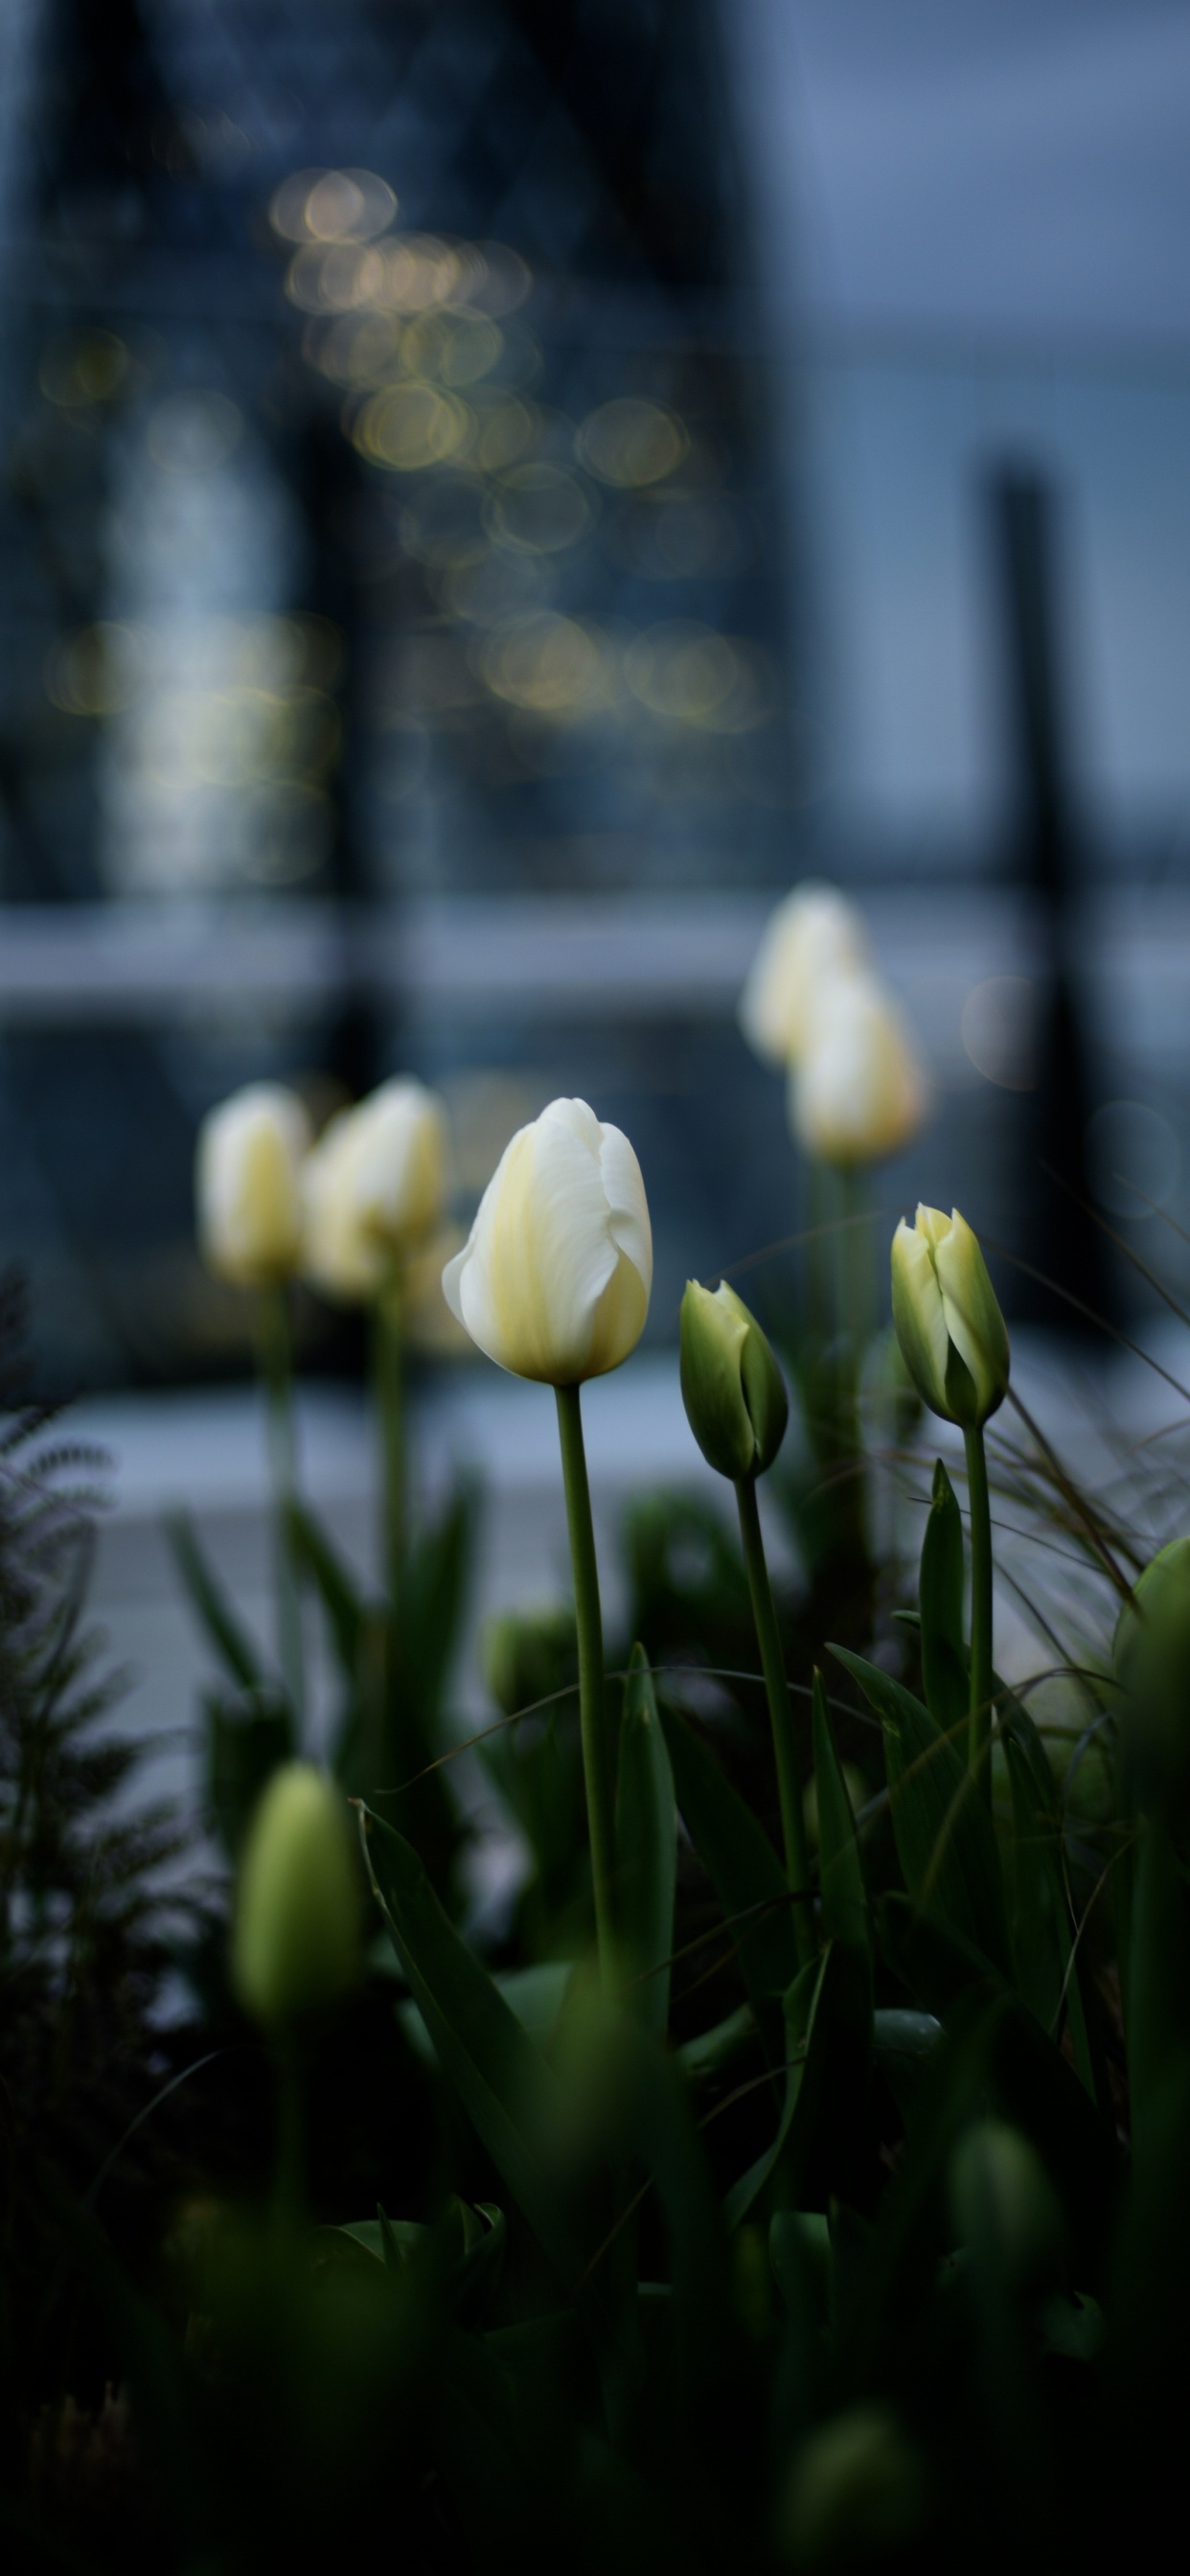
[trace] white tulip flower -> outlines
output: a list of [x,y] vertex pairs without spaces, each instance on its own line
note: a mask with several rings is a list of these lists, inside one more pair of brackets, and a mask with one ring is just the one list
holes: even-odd
[[439,1222],[444,1197],[447,1145],[446,1114],[438,1096],[410,1077],[388,1081],[357,1106],[332,1117],[307,1161],[303,1173],[304,1228],[302,1261],[306,1276],[328,1295],[349,1303],[371,1300]]
[[583,1100],[558,1099],[512,1138],[483,1196],[468,1242],[443,1271],[443,1289],[449,1306],[481,1350],[512,1374],[559,1387],[572,1386],[616,1368],[634,1349],[646,1321],[652,1278],[652,1228],[636,1153],[618,1127],[601,1123]]
[[917,1134],[927,1114],[928,1096],[924,1076],[898,1009],[873,974],[852,974],[823,982],[809,1018],[809,1039],[800,1063],[790,1067],[788,1116],[796,1139],[809,1155],[840,1168],[875,1162],[901,1149]]
[[750,1046],[763,1061],[783,1067],[801,1059],[817,997],[823,982],[867,967],[870,946],[861,916],[851,903],[830,885],[806,880],[778,905],[767,923],[740,998],[738,1014],[741,1028]]
[[297,1096],[278,1084],[247,1085],[210,1112],[201,1124],[196,1151],[196,1190],[198,1229],[203,1256],[212,1272],[246,1289],[276,1284],[291,1275],[298,1262],[302,1228],[300,1173],[313,1134],[305,1107]]

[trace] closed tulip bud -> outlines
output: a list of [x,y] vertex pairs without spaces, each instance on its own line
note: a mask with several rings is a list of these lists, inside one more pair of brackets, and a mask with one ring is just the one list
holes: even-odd
[[314,1285],[343,1302],[363,1302],[375,1296],[439,1221],[445,1189],[446,1119],[439,1097],[413,1079],[390,1080],[357,1106],[333,1117],[307,1160],[303,1174],[303,1269]]
[[250,1828],[240,1868],[233,1938],[233,1980],[242,2004],[265,2027],[278,2028],[339,1999],[356,1984],[362,1969],[360,1895],[347,1810],[339,1790],[312,1765],[294,1762],[277,1769],[265,1788]]
[[929,2502],[922,2458],[889,2409],[875,2402],[851,2408],[812,2429],[801,2445],[786,2490],[781,2533],[789,2559],[800,2569],[842,2569],[877,2563],[900,2554],[921,2527]]
[[481,1350],[511,1374],[557,1386],[575,1385],[617,1367],[635,1347],[646,1320],[652,1277],[651,1229],[642,1178],[634,1150],[618,1128],[600,1122],[582,1100],[559,1099],[511,1139],[481,1201],[468,1242],[443,1271],[443,1288],[448,1304]]
[[867,963],[868,944],[863,922],[855,908],[830,885],[808,881],[795,889],[772,913],[747,977],[739,1003],[739,1020],[745,1038],[761,1060],[783,1067],[801,1057],[818,991],[824,980],[860,969]]
[[281,1085],[257,1084],[237,1092],[208,1114],[199,1130],[196,1158],[196,1192],[199,1239],[209,1269],[238,1286],[255,1289],[285,1280],[297,1268],[302,1228],[300,1173],[311,1139],[310,1123],[302,1101]]
[[1126,1695],[1137,1739],[1165,1784],[1184,1784],[1190,1773],[1190,1537],[1181,1537],[1161,1549],[1138,1578],[1131,1601],[1122,1610],[1116,1627],[1114,1651],[1117,1678]]
[[955,2150],[950,2173],[950,2199],[958,2237],[1006,2285],[1023,2293],[1035,2289],[1060,2265],[1065,2228],[1054,2188],[1036,2150],[1018,2130],[991,2117],[970,2128]]
[[948,1219],[942,1211],[919,1205],[912,1228],[902,1219],[892,1242],[892,1299],[894,1323],[904,1360],[927,1405],[943,1418],[970,1430],[982,1426],[1001,1404],[1009,1386],[1009,1339],[977,1238],[956,1209]]
[[711,1466],[731,1479],[751,1478],[766,1470],[778,1453],[788,1421],[788,1400],[783,1380],[768,1341],[745,1304],[725,1281],[714,1293],[691,1280],[683,1297],[680,1327],[680,1371],[683,1400],[694,1437]]
[[869,1164],[901,1150],[920,1130],[929,1107],[925,1079],[898,1011],[880,983],[871,975],[855,973],[822,981],[809,1014],[805,1044],[789,1075],[789,1118],[795,1138],[807,1154],[841,1169]]

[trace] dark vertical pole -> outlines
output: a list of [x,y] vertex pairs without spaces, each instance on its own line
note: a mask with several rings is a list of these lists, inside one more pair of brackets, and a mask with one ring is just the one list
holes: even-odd
[[[1103,1236],[1090,1213],[1084,1142],[1094,1098],[1079,1011],[1073,951],[1080,877],[1078,837],[1071,801],[1061,666],[1057,515],[1052,488],[1031,469],[1011,466],[994,475],[992,495],[1016,809],[1014,825],[1019,879],[1034,893],[1040,919],[1044,989],[1040,1002],[1036,1089],[1022,1106],[1021,1251],[1055,1286],[1102,1316],[1111,1295]],[[1075,1308],[1021,1278],[1016,1297],[1017,1310],[1046,1323],[1078,1326]]]

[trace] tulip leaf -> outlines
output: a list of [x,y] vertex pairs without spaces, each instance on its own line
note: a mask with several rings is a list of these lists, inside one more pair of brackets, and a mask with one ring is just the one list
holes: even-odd
[[724,2200],[724,2216],[732,2229],[742,2221],[787,2151],[796,2174],[804,2161],[821,2093],[824,2053],[823,2038],[830,2011],[821,2012],[822,2003],[838,1977],[840,1951],[833,1945],[804,1965],[785,1995],[783,2007],[786,2053],[784,2098],[776,2132],[769,2146],[731,2187]]
[[710,1752],[682,1719],[662,1706],[662,1722],[670,1759],[678,1808],[716,1894],[728,1928],[738,1948],[741,1970],[770,2064],[784,2064],[785,2047],[780,2000],[795,1979],[798,1966],[788,1888],[777,1857],[763,1829]]
[[1013,1945],[1018,1989],[1048,2033],[1056,2037],[1061,2013],[1065,2010],[1076,2067],[1090,2097],[1106,2112],[1110,2101],[1105,2069],[1093,2035],[1083,1982],[1086,1971],[1082,1957],[1074,1954],[1074,1935],[1064,1866],[1062,1821],[1049,1764],[1037,1730],[1021,1702],[996,1679],[999,1723],[1012,1800],[1013,1836],[1009,1861]]
[[313,1513],[297,1500],[291,1500],[286,1514],[291,1550],[297,1567],[311,1577],[320,1596],[342,1670],[352,1686],[356,1677],[364,1606],[356,1586]]
[[180,1511],[167,1516],[166,1527],[180,1574],[203,1628],[232,1679],[246,1692],[258,1691],[264,1683],[263,1667],[250,1639],[202,1550],[189,1515]]
[[1139,2165],[1149,2162],[1152,2139],[1160,2132],[1163,2098],[1190,2069],[1190,1912],[1185,1881],[1165,1823],[1159,1816],[1148,1816],[1140,1827],[1133,1899],[1128,2024],[1129,2069],[1134,2148]]
[[882,1724],[896,1849],[910,1894],[920,1909],[935,1914],[983,1952],[999,1974],[1012,1975],[1001,1866],[990,1814],[963,1761],[923,1704],[889,1674],[842,1647],[830,1649],[861,1687]]
[[237,1859],[261,1794],[275,1771],[293,1756],[295,1745],[291,1708],[278,1690],[264,1688],[242,1695],[214,1687],[202,1696],[207,1730],[207,1770],[211,1804],[219,1834],[231,1859]]
[[871,1980],[871,1935],[866,1886],[850,1798],[832,1735],[821,1673],[814,1670],[812,1719],[815,1775],[817,1789],[822,1929],[826,1937],[849,1945],[865,1962]]
[[543,2055],[506,2003],[488,1973],[450,1923],[414,1850],[391,1828],[361,1806],[361,1839],[370,1880],[440,2063],[558,2276],[571,2289],[578,2286],[584,2271],[583,2237],[565,2191],[549,2165],[548,2140],[561,2133],[563,2094]]
[[656,1704],[651,1672],[643,1648],[637,1643],[631,1654],[620,1735],[615,1832],[616,1854],[616,1916],[619,1979],[629,2008],[659,2038],[664,2039],[668,2018],[676,1875],[677,1815],[671,1766]]
[[1119,2179],[1119,2161],[1108,2122],[1098,2116],[1079,2077],[1027,2007],[975,1946],[937,1919],[920,1913],[902,1895],[890,1894],[882,1902],[883,1949],[892,1967],[926,2008],[949,2025],[980,1996],[999,2005],[990,2064],[1001,2109],[1034,2143],[1064,2196],[1084,2244],[1099,2244]]
[[962,1727],[968,1706],[967,1666],[963,1627],[964,1553],[961,1512],[942,1459],[937,1460],[934,1471],[932,1499],[922,1546],[919,1576],[920,1645],[925,1701],[937,1725],[947,1734]]

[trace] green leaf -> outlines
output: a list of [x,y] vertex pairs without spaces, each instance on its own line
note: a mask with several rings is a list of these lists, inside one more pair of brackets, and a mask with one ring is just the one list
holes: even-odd
[[907,2119],[917,2097],[922,2073],[942,2035],[942,2023],[936,2015],[910,2008],[882,2007],[873,2014],[873,2052],[877,2064],[886,2077],[903,2118]]
[[723,2210],[729,2228],[735,2228],[746,2216],[790,2144],[800,2107],[805,2105],[791,2155],[796,2166],[811,2125],[821,2073],[820,2055],[810,2071],[818,2006],[827,1982],[831,1959],[837,1955],[831,1947],[802,1967],[785,1995],[783,2006],[786,2056],[784,2096],[776,2131],[771,2143],[726,2193]]
[[1128,2023],[1128,2052],[1134,2152],[1139,2170],[1149,2163],[1151,2142],[1160,2128],[1163,2098],[1171,2094],[1190,2068],[1190,1915],[1184,1878],[1163,1819],[1149,1815],[1140,1824],[1133,1900]]
[[993,1996],[1000,2006],[989,2061],[1003,2110],[1034,2143],[1065,2200],[1084,2247],[1100,2247],[1119,2181],[1119,2160],[1112,2131],[1094,2109],[1078,2076],[1023,2002],[975,1948],[943,1923],[917,1912],[900,1895],[888,1895],[881,1906],[884,1946],[891,1965],[919,2000],[948,2024],[976,1998]]
[[[496,1972],[492,1980],[501,1997],[508,2004],[523,2029],[540,2045],[549,2039],[560,2018],[575,1969],[573,1960],[548,1960],[512,1970]],[[407,1998],[396,2005],[397,2017],[417,2055],[431,2065],[437,2062],[427,2026],[417,2003]]]
[[939,1729],[929,1711],[894,1678],[850,1651],[834,1645],[830,1650],[858,1682],[882,1723],[892,1818],[898,1854],[910,1894],[919,1907],[934,1914],[983,1951],[1000,1975],[1012,1975],[1000,1858],[989,1811],[959,1754]]
[[780,2164],[794,2202],[800,2198],[811,2154],[817,2175],[823,2155],[840,2176],[849,2174],[867,2090],[870,2058],[871,1988],[868,1958],[850,1943],[836,1940],[800,1971],[784,1999],[787,2062],[785,2096],[776,2133],[768,2148],[726,2194],[724,2209],[730,2226],[738,2225]]
[[393,1605],[396,1669],[403,1687],[412,1694],[423,1739],[430,1742],[459,1640],[467,1599],[476,1517],[476,1497],[469,1487],[456,1494],[440,1522],[423,1530],[411,1550],[402,1578],[400,1602]]
[[294,1755],[295,1739],[291,1712],[284,1698],[263,1688],[243,1698],[214,1688],[202,1696],[207,1732],[207,1762],[209,1793],[219,1834],[231,1860],[237,1860],[258,1801],[273,1772]]
[[755,2037],[756,2025],[750,2005],[745,2003],[709,2029],[679,2046],[676,2054],[689,2080],[696,2083],[722,2072]]
[[361,1837],[371,1883],[441,2065],[550,2262],[565,2285],[576,2289],[585,2271],[584,2237],[568,2194],[552,2165],[549,2144],[563,2133],[564,2096],[543,2055],[449,1921],[414,1850],[390,1827],[361,1807]]
[[390,2220],[379,2210],[375,2219],[341,2223],[334,2232],[350,2239],[384,2268],[393,2269],[394,2261],[403,2268],[404,2258],[424,2241],[428,2231],[419,2222]]
[[671,1766],[656,1706],[652,1677],[643,1648],[637,1643],[630,1658],[620,1738],[615,1828],[618,1971],[626,2003],[646,2027],[663,2040],[667,2031],[676,1879],[677,1815]]
[[932,1500],[922,1547],[919,1576],[920,1639],[923,1686],[930,1713],[944,1734],[964,1726],[968,1704],[967,1664],[963,1625],[964,1551],[961,1511],[942,1460],[935,1465]]
[[1009,1865],[1012,1900],[1012,1930],[1018,1989],[1048,2033],[1056,2037],[1064,2008],[1076,2067],[1089,2095],[1105,2113],[1111,2104],[1106,2075],[1094,2042],[1084,1990],[1085,1964],[1077,1955],[1071,1965],[1074,1935],[1063,1857],[1062,1821],[1049,1764],[1035,1726],[1019,1699],[996,1680],[997,1707],[1012,1800],[1013,1836]]
[[737,1945],[741,1970],[770,2064],[782,2065],[785,2054],[781,1999],[795,1979],[798,1967],[788,1889],[778,1858],[758,1821],[693,1730],[663,1705],[660,1713],[671,1763],[678,1808],[717,1896],[727,1927]]
[[300,1501],[292,1500],[288,1506],[287,1523],[291,1549],[296,1565],[314,1581],[324,1609],[342,1671],[353,1688],[356,1683],[364,1605],[356,1586],[314,1515]]
[[266,1679],[257,1653],[201,1549],[189,1514],[176,1512],[168,1516],[165,1525],[178,1568],[200,1622],[233,1680],[248,1693],[260,1689]]
[[819,1855],[822,1927],[826,1936],[850,1946],[866,1963],[869,1980],[871,1976],[871,1930],[864,1873],[850,1799],[831,1730],[821,1673],[815,1668],[813,1680],[813,1744],[818,1803]]

